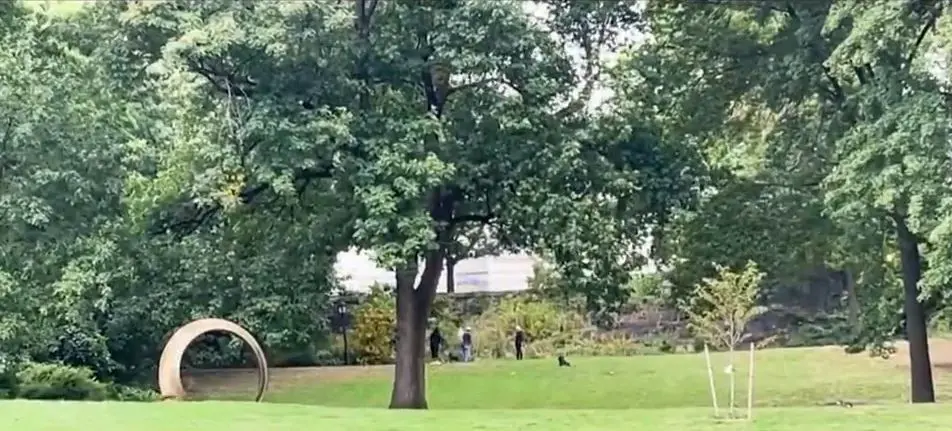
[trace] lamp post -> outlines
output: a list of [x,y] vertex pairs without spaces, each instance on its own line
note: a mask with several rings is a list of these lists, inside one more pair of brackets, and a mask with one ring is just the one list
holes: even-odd
[[345,302],[342,301],[337,303],[336,307],[338,326],[343,338],[344,360],[344,365],[349,365],[349,354],[347,334],[347,329],[349,322],[347,311],[347,306]]

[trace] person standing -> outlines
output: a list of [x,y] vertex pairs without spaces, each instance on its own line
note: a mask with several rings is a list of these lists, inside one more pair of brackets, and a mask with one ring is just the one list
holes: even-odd
[[523,351],[525,340],[525,335],[524,331],[521,326],[516,326],[514,339],[516,358],[518,360],[522,360],[524,356]]
[[442,345],[444,344],[444,340],[438,327],[435,327],[431,333],[429,338],[429,342],[431,354],[431,359],[435,361],[439,359],[440,350]]
[[462,337],[462,362],[470,362],[472,359],[472,349],[473,343],[471,331],[471,327],[465,327]]

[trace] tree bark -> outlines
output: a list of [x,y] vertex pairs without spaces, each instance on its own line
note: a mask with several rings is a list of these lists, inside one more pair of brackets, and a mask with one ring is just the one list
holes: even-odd
[[396,364],[390,404],[390,409],[427,409],[425,357],[427,320],[443,266],[443,253],[439,251],[430,251],[427,256],[419,285],[414,289],[414,280],[416,276],[416,265],[410,265],[397,272],[397,317]]
[[919,292],[918,286],[921,276],[922,263],[918,247],[919,243],[915,236],[908,228],[903,217],[893,217],[896,224],[898,245],[900,250],[902,281],[904,292],[904,308],[906,323],[906,333],[909,346],[910,371],[911,375],[911,402],[916,403],[928,403],[935,402],[935,397],[926,323],[926,317],[923,305],[918,298]]
[[448,257],[446,260],[446,289],[447,293],[455,293],[455,270],[456,260],[452,258]]

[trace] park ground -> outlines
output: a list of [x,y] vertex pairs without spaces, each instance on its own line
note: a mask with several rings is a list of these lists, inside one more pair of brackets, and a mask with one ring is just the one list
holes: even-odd
[[[54,431],[82,429],[156,431],[160,430],[251,431],[318,429],[364,431],[443,429],[494,431],[529,429],[550,431],[575,430],[609,431],[625,429],[732,430],[863,430],[950,429],[952,409],[943,404],[908,406],[908,371],[903,348],[891,359],[872,358],[865,354],[847,355],[838,347],[763,350],[757,353],[753,422],[713,420],[703,356],[690,354],[628,357],[573,358],[573,368],[558,368],[553,360],[497,361],[431,366],[428,375],[430,412],[390,411],[384,409],[389,398],[390,367],[351,367],[284,369],[272,371],[273,381],[264,404],[243,403],[254,384],[254,373],[246,369],[204,373],[196,377],[195,389],[205,398],[229,401],[139,403],[82,403],[17,401],[0,403],[0,430]],[[936,340],[932,345],[939,401],[952,399],[952,340]],[[726,356],[720,353],[713,357],[722,409],[727,399]],[[738,355],[738,405],[746,406],[747,352]],[[855,403],[853,408],[832,406],[838,399]]]

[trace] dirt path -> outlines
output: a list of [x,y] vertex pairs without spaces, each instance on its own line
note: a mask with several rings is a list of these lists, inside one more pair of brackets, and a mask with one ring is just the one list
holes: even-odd
[[[930,355],[933,367],[935,370],[943,372],[952,372],[952,339],[932,339],[930,342]],[[896,354],[889,359],[894,362],[899,366],[904,367],[909,367],[908,347],[908,343],[904,342],[896,343],[897,350]]]
[[[317,367],[270,368],[270,389],[277,389],[289,386],[299,385],[303,382],[321,382],[347,380],[365,377],[389,376],[392,372],[392,366],[383,365],[377,366]],[[219,393],[242,392],[253,390],[257,381],[257,370],[253,368],[244,368],[240,369],[199,369],[183,370],[182,374],[187,386],[191,386],[195,392],[208,392]]]

